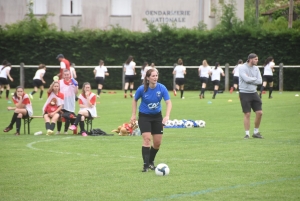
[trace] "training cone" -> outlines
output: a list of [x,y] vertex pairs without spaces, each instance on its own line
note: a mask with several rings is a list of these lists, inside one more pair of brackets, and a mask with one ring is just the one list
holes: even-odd
[[232,102],[231,98],[230,100],[229,98],[228,102]]

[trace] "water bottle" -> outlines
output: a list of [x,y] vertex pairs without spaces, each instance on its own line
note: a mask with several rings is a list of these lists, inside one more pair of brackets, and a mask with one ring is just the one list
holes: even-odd
[[78,86],[78,84],[74,78],[71,78],[72,83],[76,86]]
[[35,132],[34,135],[41,135],[42,133],[42,131],[37,131],[39,132]]

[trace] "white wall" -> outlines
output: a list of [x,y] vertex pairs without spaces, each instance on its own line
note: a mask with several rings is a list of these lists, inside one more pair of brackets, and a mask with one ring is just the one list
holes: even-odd
[[[171,20],[176,20],[176,26],[190,28],[196,27],[201,20],[206,24],[208,29],[212,29],[218,22],[217,17],[211,16],[211,1],[216,3],[220,0],[131,0],[131,15],[121,16],[111,15],[111,10],[112,0],[81,0],[81,15],[63,15],[63,1],[71,1],[69,0],[45,0],[47,3],[47,12],[55,15],[48,18],[48,22],[56,25],[58,29],[69,30],[79,22],[81,28],[90,29],[110,29],[112,25],[117,25],[135,31],[147,31],[147,27],[143,19],[147,19],[151,21],[156,25],[167,21],[170,25],[175,24],[169,21]],[[0,25],[12,23],[23,19],[28,11],[28,9],[26,5],[29,0],[0,0]],[[237,15],[240,19],[244,20],[244,0],[236,0]],[[130,0],[124,0],[122,1],[130,2]]]

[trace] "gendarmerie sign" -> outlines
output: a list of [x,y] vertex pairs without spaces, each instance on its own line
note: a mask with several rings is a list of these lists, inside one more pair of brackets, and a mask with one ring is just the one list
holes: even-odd
[[148,21],[155,23],[155,22],[162,23],[172,23],[174,22],[179,23],[183,23],[187,21],[186,17],[190,16],[191,11],[187,10],[147,10],[146,9],[145,14],[147,17]]

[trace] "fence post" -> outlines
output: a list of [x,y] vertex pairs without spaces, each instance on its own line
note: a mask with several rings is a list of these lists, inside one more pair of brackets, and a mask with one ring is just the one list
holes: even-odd
[[284,80],[283,73],[283,63],[280,63],[279,66],[279,91],[282,92],[283,90],[283,80],[284,82],[283,78]]
[[123,90],[125,85],[125,76],[124,67],[124,63],[122,69],[121,67],[122,71],[122,85],[121,90]]
[[227,62],[225,65],[225,91],[228,91],[229,89],[229,65]]
[[20,63],[20,86],[24,88],[25,86],[25,76],[24,63]]

